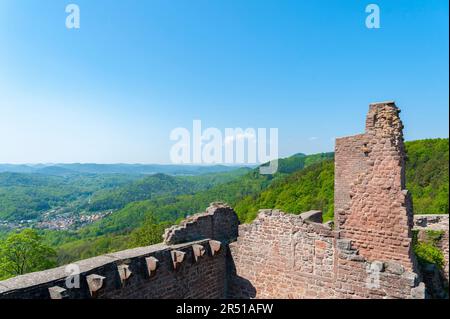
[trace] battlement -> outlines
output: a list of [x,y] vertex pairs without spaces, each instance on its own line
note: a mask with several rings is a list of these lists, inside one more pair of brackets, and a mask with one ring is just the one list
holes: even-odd
[[206,239],[203,240],[170,246],[162,244],[122,251],[92,258],[46,271],[28,274],[10,279],[0,283],[0,298],[45,299],[127,298],[223,298],[225,294],[225,264],[226,248],[218,241]]

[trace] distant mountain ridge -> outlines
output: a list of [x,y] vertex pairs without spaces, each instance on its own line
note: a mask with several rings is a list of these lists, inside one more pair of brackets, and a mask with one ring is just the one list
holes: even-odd
[[161,173],[171,175],[196,175],[208,173],[212,173],[229,172],[241,166],[209,165],[182,165],[160,164],[101,164],[89,163],[87,164],[73,163],[71,164],[0,164],[0,173],[6,172],[13,173],[35,173],[40,174],[61,176],[77,174],[131,174],[144,175]]

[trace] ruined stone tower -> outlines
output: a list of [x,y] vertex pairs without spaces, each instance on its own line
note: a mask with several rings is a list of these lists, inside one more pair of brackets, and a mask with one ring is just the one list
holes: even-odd
[[366,133],[359,135],[336,139],[335,162],[335,223],[342,236],[352,240],[354,248],[359,250],[360,254],[369,260],[386,259],[398,261],[409,270],[413,269],[412,249],[411,245],[413,218],[411,200],[408,192],[405,188],[405,155],[402,130],[403,125],[399,117],[400,110],[396,106],[394,102],[371,103],[366,121]]

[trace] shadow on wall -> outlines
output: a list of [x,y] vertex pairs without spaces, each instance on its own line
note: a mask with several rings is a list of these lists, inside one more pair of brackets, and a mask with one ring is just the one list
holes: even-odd
[[254,299],[256,296],[256,289],[249,280],[246,279],[237,275],[236,267],[233,257],[228,247],[227,256],[228,282],[227,285],[227,298],[240,299]]

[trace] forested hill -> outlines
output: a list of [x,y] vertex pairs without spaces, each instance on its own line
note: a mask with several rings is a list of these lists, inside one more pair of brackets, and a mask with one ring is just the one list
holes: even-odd
[[85,174],[93,174],[97,175],[102,174],[111,175],[109,174],[146,175],[160,173],[170,175],[197,175],[224,172],[229,172],[237,169],[231,166],[217,165],[206,166],[204,165],[170,165],[148,164],[86,164],[74,163],[72,164],[22,164],[18,165],[8,164],[0,164],[0,173],[4,172],[15,173],[30,173],[47,175],[62,176]]
[[407,157],[408,155],[406,174],[407,188],[413,195],[414,210],[416,214],[448,214],[449,208],[449,138],[445,139],[432,139],[412,141],[406,143]]
[[229,182],[234,180],[238,177],[247,173],[251,170],[247,168],[242,168],[229,172],[207,174],[196,176],[173,176],[162,174],[151,175],[122,186],[116,188],[112,190],[102,190],[93,194],[87,207],[88,211],[95,211],[111,209],[119,209],[124,208],[128,203],[152,199],[163,195],[167,197],[173,197],[183,194],[193,194],[215,186],[215,185]]
[[[216,184],[224,183],[249,172],[251,168],[234,168],[230,171],[217,167],[219,172],[197,175],[184,176],[168,175],[160,173],[151,175],[127,174],[115,174],[99,173],[95,174],[79,173],[72,173],[68,175],[61,175],[55,174],[65,169],[55,166],[42,168],[39,173],[26,173],[0,172],[0,220],[18,221],[23,220],[36,220],[47,211],[55,209],[63,210],[72,213],[76,213],[86,210],[91,212],[123,208],[127,204],[135,201],[146,200],[161,194],[173,196],[185,193],[193,193],[211,187]],[[203,170],[208,171],[205,166]]]
[[315,209],[323,211],[325,221],[333,218],[334,162],[331,158],[313,165],[303,170],[298,171],[280,180],[276,181],[265,190],[259,193],[255,196],[246,196],[241,200],[234,207],[238,214],[241,222],[251,222],[256,216],[259,209],[268,208],[274,208],[283,210],[283,211],[296,214],[310,210]]
[[36,219],[45,211],[53,208],[66,206],[70,205],[72,210],[78,210],[91,194],[101,190],[109,190],[130,183],[139,176],[114,174],[108,175],[74,175],[70,177],[66,177],[31,173],[18,173],[4,172],[0,174],[0,220],[12,220],[16,221],[26,219]]

